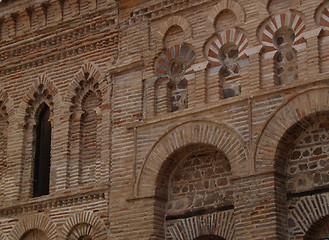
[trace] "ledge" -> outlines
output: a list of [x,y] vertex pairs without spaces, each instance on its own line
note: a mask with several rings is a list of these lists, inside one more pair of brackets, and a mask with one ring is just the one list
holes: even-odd
[[48,209],[65,207],[80,204],[80,205],[86,202],[95,201],[103,199],[108,199],[108,193],[109,189],[108,186],[102,186],[100,187],[86,190],[76,189],[72,191],[59,191],[51,195],[47,195],[35,198],[31,198],[27,200],[20,200],[11,204],[4,206],[0,207],[0,217],[19,214],[27,212],[36,211],[40,212],[44,211]]
[[226,99],[221,99],[216,103],[202,103],[197,105],[193,108],[183,110],[178,112],[169,113],[162,114],[158,116],[154,116],[141,121],[136,121],[131,123],[127,125],[127,129],[131,130],[135,128],[140,128],[145,127],[149,125],[156,124],[163,121],[167,121],[195,114],[198,114],[219,108],[233,105],[251,100],[254,100],[262,97],[271,95],[276,94],[282,94],[288,93],[298,88],[305,90],[317,89],[325,86],[329,84],[329,81],[327,73],[322,73],[314,77],[319,79],[311,82],[305,80],[303,81],[297,81],[286,86],[274,86],[271,88],[263,89],[259,89],[253,94],[242,94],[242,95]]

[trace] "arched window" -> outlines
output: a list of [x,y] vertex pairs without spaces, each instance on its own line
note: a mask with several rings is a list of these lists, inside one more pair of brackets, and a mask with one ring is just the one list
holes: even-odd
[[33,197],[36,197],[49,194],[49,185],[50,163],[51,136],[51,123],[49,122],[50,112],[49,108],[45,103],[41,108],[38,120],[35,131],[36,136],[35,143],[35,147],[34,170],[34,176],[33,193]]

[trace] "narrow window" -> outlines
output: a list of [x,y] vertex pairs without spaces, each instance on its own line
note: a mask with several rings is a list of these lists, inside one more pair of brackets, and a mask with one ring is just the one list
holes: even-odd
[[49,194],[49,184],[50,162],[50,158],[51,136],[51,123],[49,122],[50,110],[48,106],[45,103],[40,113],[36,129],[35,155],[34,164],[34,180],[33,193],[33,197],[36,197]]

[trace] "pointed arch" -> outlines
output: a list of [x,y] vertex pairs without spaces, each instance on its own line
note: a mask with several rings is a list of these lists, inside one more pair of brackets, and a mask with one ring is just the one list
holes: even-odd
[[184,123],[171,130],[160,138],[147,155],[141,170],[138,176],[135,187],[135,194],[140,197],[147,196],[154,196],[155,192],[156,182],[157,177],[163,164],[174,151],[188,145],[199,143],[207,144],[216,147],[224,153],[230,162],[233,175],[245,175],[248,168],[248,150],[241,136],[236,131],[225,125],[206,121],[195,121]]
[[[58,106],[61,106],[62,100],[62,98],[57,89],[53,83],[47,76],[48,75],[40,75],[33,84],[22,99],[22,100],[17,110],[17,118],[18,120],[23,122],[24,116],[25,118],[27,109],[31,109],[29,110],[33,111],[28,114],[34,115],[31,113],[36,111],[38,106],[44,101],[48,104],[50,108],[52,113],[53,113],[53,106],[56,105],[59,110]],[[42,99],[36,100],[35,98],[37,93],[37,95],[39,94],[44,95]]]
[[58,233],[56,227],[56,226],[50,218],[43,214],[31,214],[21,219],[12,230],[9,234],[8,236],[8,240],[15,240],[19,239],[27,232],[34,229],[38,229],[44,233],[47,237],[47,239],[58,239]]
[[256,143],[255,158],[254,157],[256,171],[269,170],[275,168],[276,164],[276,160],[275,157],[278,146],[281,139],[290,127],[297,123],[309,115],[321,112],[325,112],[329,111],[329,87],[323,87],[322,88],[312,89],[306,91],[290,99],[285,103],[275,112],[271,116],[265,124],[260,134]]
[[[89,184],[94,181],[106,180],[107,174],[100,174],[107,172],[108,166],[109,153],[108,144],[103,144],[108,141],[110,135],[104,136],[104,132],[109,133],[109,114],[105,114],[110,110],[110,104],[107,84],[105,75],[92,63],[85,63],[77,73],[68,88],[68,92],[64,99],[66,107],[65,111],[68,122],[68,142],[67,181],[68,186],[77,186],[83,183]],[[85,141],[88,137],[92,137],[93,141]],[[90,152],[88,154],[84,154],[84,151]]]
[[186,40],[189,39],[189,40],[193,38],[193,34],[192,29],[189,22],[183,17],[181,16],[172,16],[167,19],[167,21],[163,22],[161,22],[161,24],[159,27],[158,33],[159,39],[163,40],[169,28],[176,25],[183,29],[185,38]]
[[214,27],[215,20],[219,13],[227,9],[231,10],[235,15],[237,19],[237,24],[235,25],[239,25],[245,22],[246,18],[246,14],[245,14],[244,10],[240,4],[234,0],[224,0],[217,4],[213,7],[212,8],[208,15],[208,17],[206,21],[206,29],[213,29]]
[[102,98],[102,102],[107,102],[108,99],[104,99],[106,96],[107,89],[106,80],[105,74],[100,71],[95,65],[89,62],[88,62],[84,64],[83,64],[80,70],[76,73],[74,78],[70,85],[69,85],[67,93],[64,99],[64,103],[69,103],[73,100],[72,99],[76,94],[75,90],[81,88],[80,83],[85,81],[89,79],[92,79],[94,84],[94,89],[96,89],[100,91]]
[[107,238],[107,233],[105,225],[101,219],[94,213],[91,211],[88,211],[84,212],[80,212],[75,214],[67,220],[63,226],[62,234],[62,238],[64,239],[77,240],[82,236],[87,235],[93,239],[94,240],[106,240]]
[[[18,141],[21,141],[21,162],[20,166],[21,168],[19,196],[21,198],[27,198],[31,196],[32,185],[32,181],[29,180],[33,171],[32,168],[35,163],[35,152],[36,146],[35,142],[36,138],[37,125],[39,121],[39,115],[45,105],[49,108],[49,121],[51,126],[55,126],[54,122],[56,122],[60,118],[61,112],[60,106],[62,102],[62,98],[52,81],[45,75],[41,75],[36,80],[23,98],[17,110],[16,117],[20,127],[18,128],[23,130],[20,132],[21,136]],[[53,134],[50,139],[54,136]]]

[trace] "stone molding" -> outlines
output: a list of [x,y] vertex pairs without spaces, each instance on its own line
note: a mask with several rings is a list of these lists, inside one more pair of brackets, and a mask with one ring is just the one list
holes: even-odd
[[221,124],[208,121],[193,121],[182,124],[171,130],[160,138],[157,143],[154,144],[151,150],[147,155],[141,170],[138,176],[135,186],[134,193],[136,197],[154,196],[156,185],[156,179],[162,165],[173,152],[182,147],[192,144],[208,144],[214,146],[223,152],[229,160],[233,175],[246,175],[249,169],[248,164],[248,150],[241,136],[234,130],[225,124]]

